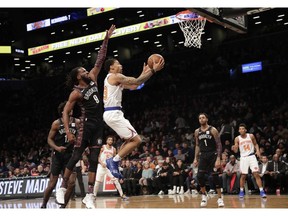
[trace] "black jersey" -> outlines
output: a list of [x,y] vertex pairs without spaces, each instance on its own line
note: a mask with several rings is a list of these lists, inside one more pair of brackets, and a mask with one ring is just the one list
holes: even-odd
[[87,88],[81,88],[77,86],[74,88],[77,89],[81,92],[83,98],[82,100],[78,102],[78,104],[81,110],[81,118],[98,121],[103,121],[103,108],[102,101],[99,94],[98,88],[95,82],[91,81]]
[[[69,153],[73,151],[73,147],[75,147],[69,143],[68,140],[65,130],[65,128],[62,120],[59,117],[58,121],[60,122],[60,126],[57,133],[54,138],[54,141],[57,146],[65,146],[67,148],[65,152],[65,153]],[[76,126],[75,119],[74,117],[71,123],[69,123],[69,130],[72,134],[76,136],[77,131]]]
[[212,126],[209,126],[207,130],[205,131],[201,131],[201,127],[199,128],[198,137],[200,152],[215,152],[216,150],[216,142],[214,137],[211,132]]

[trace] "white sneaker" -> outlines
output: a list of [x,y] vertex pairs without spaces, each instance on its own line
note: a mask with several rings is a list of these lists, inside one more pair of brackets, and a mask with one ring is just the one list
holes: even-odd
[[184,189],[182,189],[184,188],[180,189],[179,193],[180,195],[184,194]]
[[209,194],[216,194],[216,191],[212,189],[210,189],[208,193]]
[[162,190],[157,194],[160,195],[164,195],[164,192]]
[[169,189],[168,191],[168,195],[172,195],[176,194],[176,191],[174,190]]
[[218,207],[224,207],[224,202],[222,198],[218,198],[217,203],[218,203]]
[[62,187],[60,188],[56,191],[56,203],[60,205],[64,205],[65,203],[65,194],[67,190],[67,189]]
[[192,189],[191,194],[198,194],[198,191],[197,190],[193,190]]
[[93,195],[94,194],[86,194],[86,195],[82,201],[83,204],[85,204],[87,209],[94,209],[96,208],[94,203],[95,199]]
[[208,206],[207,205],[207,199],[208,199],[207,195],[202,195],[202,199],[200,205],[202,207]]
[[191,194],[190,189],[189,189],[183,194]]
[[176,189],[176,193],[179,194],[180,190],[180,187],[177,187]]

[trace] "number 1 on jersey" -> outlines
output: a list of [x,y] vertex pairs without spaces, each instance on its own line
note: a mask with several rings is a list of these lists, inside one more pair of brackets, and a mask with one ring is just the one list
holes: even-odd
[[205,145],[206,146],[208,146],[207,143],[206,139],[204,139]]

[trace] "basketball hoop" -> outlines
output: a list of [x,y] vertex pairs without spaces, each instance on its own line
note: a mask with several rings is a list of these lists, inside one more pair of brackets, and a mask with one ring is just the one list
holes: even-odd
[[204,27],[206,22],[206,18],[202,17],[199,15],[188,10],[186,10],[176,14],[176,18],[180,20],[178,23],[184,35],[185,39],[185,41],[184,46],[188,47],[192,47],[193,46],[200,49],[202,44],[201,43],[201,36],[203,33]]

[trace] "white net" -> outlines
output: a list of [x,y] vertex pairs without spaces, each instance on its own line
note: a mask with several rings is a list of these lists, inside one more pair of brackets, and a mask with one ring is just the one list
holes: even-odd
[[185,39],[185,41],[184,46],[188,47],[192,47],[201,48],[201,36],[203,33],[204,28],[206,21],[205,17],[200,19],[184,20],[183,20],[179,22],[178,23],[184,35]]

